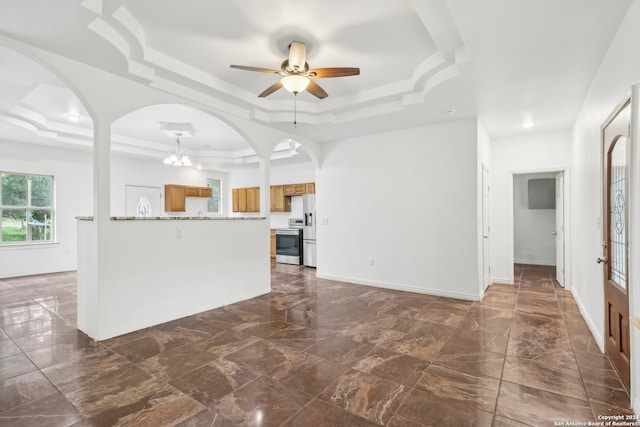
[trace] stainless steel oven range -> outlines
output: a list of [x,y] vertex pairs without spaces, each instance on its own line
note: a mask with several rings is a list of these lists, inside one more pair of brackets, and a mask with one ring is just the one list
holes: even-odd
[[303,219],[291,218],[289,221],[289,228],[276,229],[276,262],[283,263],[301,265],[303,260],[302,252],[303,244],[303,229],[304,221]]

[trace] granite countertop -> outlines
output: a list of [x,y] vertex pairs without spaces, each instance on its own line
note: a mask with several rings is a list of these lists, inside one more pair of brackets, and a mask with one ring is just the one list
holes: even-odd
[[[122,221],[141,220],[145,221],[150,220],[265,220],[267,217],[231,217],[209,216],[195,216],[183,217],[175,216],[153,217],[143,217],[121,216],[114,216],[109,219],[115,221]],[[85,221],[93,221],[94,217],[80,216],[75,218],[78,220]]]

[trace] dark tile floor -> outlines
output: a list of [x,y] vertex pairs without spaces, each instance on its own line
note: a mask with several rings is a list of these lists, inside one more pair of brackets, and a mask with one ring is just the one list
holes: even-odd
[[76,329],[75,273],[69,273],[0,280],[0,425],[5,426],[174,426],[280,425],[287,426],[526,426],[553,426],[555,421],[590,421],[602,414],[630,414],[629,397],[606,357],[602,355],[586,326],[570,293],[553,285],[553,268],[516,265],[517,286],[492,285],[481,303],[468,302],[315,279],[315,270],[274,264],[271,294],[97,343]]

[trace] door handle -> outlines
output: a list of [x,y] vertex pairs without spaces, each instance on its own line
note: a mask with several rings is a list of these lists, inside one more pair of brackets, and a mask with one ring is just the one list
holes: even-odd
[[554,236],[558,235],[557,234],[557,232],[552,232],[551,234]]
[[490,237],[487,235],[483,235],[484,240],[485,239],[488,239]]
[[597,261],[598,264],[602,263],[607,264],[608,260],[606,257],[598,257],[596,261]]

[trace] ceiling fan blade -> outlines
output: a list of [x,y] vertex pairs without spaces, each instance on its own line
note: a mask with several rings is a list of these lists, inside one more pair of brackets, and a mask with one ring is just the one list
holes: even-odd
[[257,96],[260,97],[265,97],[273,93],[279,89],[283,86],[280,80],[269,87],[259,95]]
[[297,41],[292,41],[289,47],[289,54],[288,63],[289,67],[295,71],[300,71],[304,70],[305,66],[306,58],[306,47],[304,43]]
[[248,66],[236,65],[230,65],[231,68],[239,69],[243,70],[259,72],[275,74],[281,74],[281,70],[276,70],[264,68]]
[[357,67],[332,67],[328,68],[321,68],[313,69],[308,72],[308,76],[314,78],[325,78],[340,77],[358,75],[360,74],[360,69]]
[[325,99],[328,95],[319,85],[312,80],[311,79],[306,89],[308,92],[320,99]]

